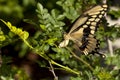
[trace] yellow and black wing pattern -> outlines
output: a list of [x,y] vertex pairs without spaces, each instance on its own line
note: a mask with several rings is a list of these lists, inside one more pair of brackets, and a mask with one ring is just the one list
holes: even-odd
[[79,47],[80,51],[84,53],[86,55],[90,53],[97,53],[98,46],[98,42],[94,35],[97,29],[99,23],[106,13],[107,11],[107,5],[105,4],[101,4],[103,5],[98,5],[92,8],[85,12],[79,17],[77,18],[72,26],[72,27],[68,33],[66,34],[64,34],[64,41],[59,44],[59,47],[66,47],[68,45],[69,41],[70,40],[71,40]]

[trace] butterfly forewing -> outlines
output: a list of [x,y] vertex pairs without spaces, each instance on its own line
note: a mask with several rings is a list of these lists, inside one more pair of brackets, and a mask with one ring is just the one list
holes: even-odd
[[88,17],[80,17],[80,19],[79,17],[73,25],[70,31],[69,30],[69,34],[73,32],[73,31],[77,29],[78,30],[77,28],[82,26],[81,25],[85,24],[85,23],[88,19]]
[[105,13],[107,9],[107,5],[105,4],[101,5],[96,6],[89,10],[84,13],[85,14],[93,15],[96,14],[96,15],[102,13],[100,12],[105,11]]

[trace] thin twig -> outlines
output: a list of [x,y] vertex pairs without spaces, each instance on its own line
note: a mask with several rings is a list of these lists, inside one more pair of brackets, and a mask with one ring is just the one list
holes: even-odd
[[113,51],[112,42],[107,38],[108,50],[111,56],[113,56]]
[[54,77],[54,80],[58,80],[58,78],[55,73],[54,70],[54,69],[50,61],[49,60],[50,70],[52,73]]
[[[113,48],[112,43],[108,37],[109,36],[105,36],[107,42],[108,52],[109,52],[112,57],[113,55]],[[108,26],[107,21],[107,15],[105,15],[104,23],[105,22],[103,25],[104,25],[104,30],[106,31]]]

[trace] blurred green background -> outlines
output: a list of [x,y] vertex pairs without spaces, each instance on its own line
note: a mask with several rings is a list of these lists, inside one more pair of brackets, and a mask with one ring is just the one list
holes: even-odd
[[[0,19],[2,19],[6,21],[8,21],[18,28],[20,28],[25,31],[29,32],[29,37],[28,42],[36,49],[41,53],[41,52],[45,54],[53,60],[57,62],[62,65],[66,66],[74,70],[81,72],[81,75],[76,75],[68,72],[64,70],[57,66],[53,65],[56,74],[59,80],[120,80],[120,65],[119,61],[120,57],[120,51],[119,47],[115,48],[112,47],[113,52],[111,53],[109,49],[109,46],[107,40],[109,40],[113,41],[119,38],[120,36],[120,30],[119,26],[120,26],[119,22],[117,21],[120,17],[120,1],[118,0],[111,0],[107,1],[109,8],[107,15],[107,20],[102,22],[104,23],[100,25],[100,29],[98,31],[97,36],[100,41],[100,44],[101,50],[108,56],[104,59],[99,56],[89,55],[91,56],[80,55],[81,60],[82,59],[93,67],[94,69],[92,72],[87,65],[71,56],[72,56],[68,50],[64,48],[65,49],[59,49],[56,47],[63,39],[63,32],[66,32],[69,28],[69,27],[76,18],[90,7],[94,5],[100,4],[102,0],[98,1],[99,0],[0,0]],[[50,70],[50,65],[47,60],[39,56],[35,51],[30,49],[20,38],[10,31],[8,27],[0,21],[0,56],[1,54],[0,61],[0,80],[55,80],[55,77]],[[116,21],[117,25],[115,24],[111,25],[109,24],[113,22],[113,20]],[[42,7],[38,6],[39,2],[42,5],[44,10],[40,9]],[[111,21],[112,22],[108,23],[108,19],[109,17]],[[103,25],[106,25],[107,28],[103,29]],[[70,45],[71,50],[73,50]],[[5,37],[5,41],[4,39],[3,37]],[[42,25],[44,26],[39,26]]]

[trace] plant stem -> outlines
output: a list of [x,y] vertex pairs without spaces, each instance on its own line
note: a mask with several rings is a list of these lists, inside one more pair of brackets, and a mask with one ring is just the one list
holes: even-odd
[[60,67],[69,72],[79,75],[81,73],[77,71],[75,71],[73,70],[68,67],[66,67],[54,61],[48,57],[48,56],[41,52],[40,55],[39,53],[36,49],[38,55],[39,55],[45,59],[51,63],[51,64],[56,65]]
[[55,62],[56,61],[51,60],[50,62],[53,64],[58,66],[62,68],[67,71],[71,72],[78,75],[81,73],[77,71],[75,71],[73,70],[68,67],[66,67]]

